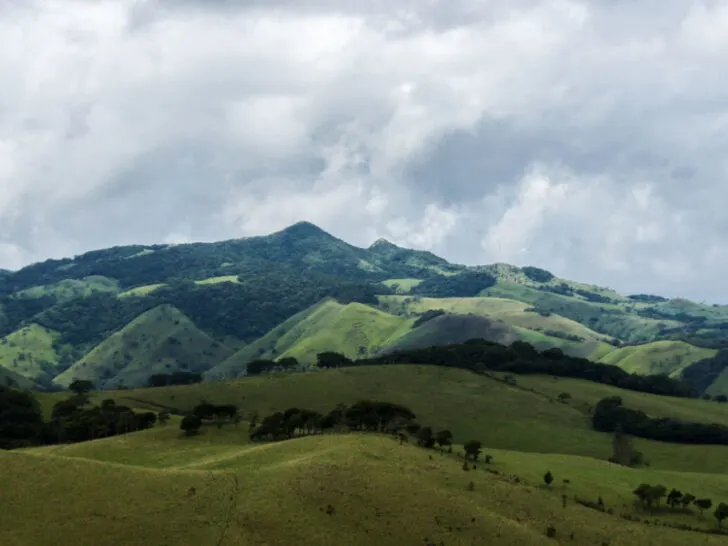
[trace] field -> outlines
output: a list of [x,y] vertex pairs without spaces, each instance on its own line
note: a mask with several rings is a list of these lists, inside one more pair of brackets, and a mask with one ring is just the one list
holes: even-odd
[[[540,376],[516,376],[516,384],[507,384],[496,374],[484,376],[457,369],[412,365],[391,365],[272,375],[187,386],[95,392],[93,402],[109,397],[136,408],[188,410],[202,400],[238,404],[244,420],[238,424],[206,425],[199,436],[183,437],[178,429],[179,416],[150,430],[82,443],[0,452],[4,479],[0,494],[0,545],[22,545],[71,544],[109,544],[228,545],[245,544],[360,545],[471,544],[534,545],[559,543],[584,545],[683,544],[722,544],[725,537],[668,528],[655,521],[706,529],[715,528],[712,511],[701,520],[696,511],[660,509],[653,513],[637,508],[632,490],[641,483],[660,484],[719,502],[728,500],[728,447],[675,445],[636,440],[635,445],[651,461],[650,467],[628,468],[605,462],[611,451],[611,437],[589,428],[589,407],[604,396],[621,395],[627,405],[655,415],[728,424],[728,405],[699,400],[674,399],[627,391],[584,381]],[[339,404],[370,398],[400,403],[412,408],[421,424],[453,430],[456,444],[452,454],[419,448],[378,434],[348,433],[317,435],[273,443],[250,443],[247,420],[254,411],[264,415],[293,406],[326,411]],[[462,443],[478,438],[493,462],[463,471]],[[39,395],[46,410],[67,393]],[[594,503],[601,497],[605,513],[580,505],[575,499]],[[549,488],[542,481],[547,470],[555,476]],[[568,404],[556,401],[562,391],[571,394]],[[43,514],[42,524],[27,518],[28,513]],[[545,535],[548,527],[554,528],[556,542]]]
[[[628,469],[582,457],[485,450],[495,458],[492,465],[481,464],[465,473],[460,457],[406,445],[380,435],[350,434],[314,436],[270,444],[248,444],[243,423],[238,427],[206,428],[198,437],[184,438],[172,424],[129,435],[59,448],[37,448],[14,453],[0,453],[0,462],[7,475],[0,493],[0,544],[12,545],[98,544],[103,536],[103,544],[216,545],[258,544],[345,545],[488,544],[529,546],[554,543],[545,533],[552,526],[557,540],[572,544],[648,545],[721,544],[725,538],[623,520],[621,513],[709,528],[711,522],[690,514],[647,514],[635,509],[629,492],[641,482],[663,483],[717,499],[728,489],[726,476]],[[595,511],[572,501],[573,497],[594,501],[600,495],[611,514]],[[557,480],[546,488],[541,478],[548,469]],[[47,499],[53,499],[53,509],[48,508]]]

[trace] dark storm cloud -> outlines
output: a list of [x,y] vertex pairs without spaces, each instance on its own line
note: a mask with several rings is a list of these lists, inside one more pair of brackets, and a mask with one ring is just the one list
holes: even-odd
[[727,302],[720,273],[728,264],[724,204],[728,191],[728,80],[728,7],[722,2],[519,0],[420,2],[319,0],[45,1],[0,10],[0,73],[13,75],[0,89],[0,267],[16,267],[30,261],[114,244],[213,240],[268,232],[304,218],[362,246],[381,236],[470,264],[500,261],[544,266],[563,276],[605,284],[628,292],[649,291]]

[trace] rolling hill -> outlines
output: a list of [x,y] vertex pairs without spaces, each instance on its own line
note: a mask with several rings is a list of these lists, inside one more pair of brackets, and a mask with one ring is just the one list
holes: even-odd
[[59,365],[59,355],[56,350],[56,343],[59,337],[58,333],[32,323],[0,339],[0,366],[5,368],[34,382],[48,383],[60,372]]
[[[293,407],[323,410],[371,397],[404,404],[433,429],[450,428],[456,438],[453,453],[401,444],[389,436],[371,433],[327,433],[276,442],[249,442],[246,423],[204,426],[200,435],[189,437],[180,434],[177,419],[149,430],[68,445],[53,445],[0,453],[6,476],[0,495],[0,544],[56,544],[60,537],[75,544],[90,544],[103,535],[105,544],[373,544],[541,544],[722,544],[726,537],[706,533],[716,527],[712,516],[700,517],[695,509],[640,509],[632,492],[640,483],[661,484],[713,500],[715,506],[727,496],[728,446],[681,445],[634,439],[635,446],[649,459],[650,465],[631,468],[609,463],[612,436],[589,428],[589,407],[604,396],[621,396],[632,406],[653,415],[728,424],[728,405],[693,399],[679,399],[622,390],[588,381],[518,374],[514,383],[458,369],[410,365],[360,367],[256,377],[194,385],[91,393],[94,400],[111,397],[118,404],[187,410],[202,400],[237,403],[244,418]],[[481,461],[464,471],[461,445],[469,439],[481,439],[491,464]],[[32,524],[22,514],[43,514],[43,525]],[[548,470],[556,479],[551,486],[544,485],[543,477]],[[558,401],[560,392],[570,392],[568,403]],[[62,392],[38,396],[57,399]],[[595,508],[600,498],[604,509]]]
[[79,361],[54,379],[57,384],[67,386],[75,379],[91,380],[97,386],[109,387],[121,385],[130,386],[145,385],[149,376],[155,373],[170,373],[176,371],[203,372],[232,354],[232,350],[212,339],[194,325],[187,317],[174,307],[163,305],[146,312],[96,347]]

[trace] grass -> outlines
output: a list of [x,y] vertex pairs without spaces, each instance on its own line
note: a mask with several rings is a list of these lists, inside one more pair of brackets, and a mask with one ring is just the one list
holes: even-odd
[[58,355],[55,349],[55,343],[58,337],[57,332],[52,331],[33,323],[10,334],[0,340],[0,366],[20,375],[32,380],[44,379],[49,380],[58,373]]
[[629,372],[645,375],[666,373],[672,377],[680,377],[683,370],[691,364],[702,359],[711,358],[717,354],[717,350],[700,348],[681,341],[656,341],[645,344],[620,348],[611,352],[600,359],[601,362],[618,366]]
[[[582,457],[491,450],[497,475],[485,471],[486,464],[465,473],[457,457],[398,443],[384,436],[359,434],[313,436],[269,444],[247,444],[244,431],[231,426],[222,430],[207,427],[198,437],[184,438],[169,424],[144,432],[54,449],[42,448],[16,453],[0,453],[0,461],[7,474],[0,496],[0,544],[56,545],[60,537],[67,544],[97,544],[102,536],[104,545],[139,544],[214,545],[259,544],[339,545],[468,544],[531,545],[552,544],[544,532],[552,525],[558,541],[577,544],[639,544],[680,545],[689,542],[720,545],[725,538],[623,520],[617,516],[623,512],[638,514],[631,504],[630,491],[642,481],[680,487],[719,500],[728,486],[728,477],[628,469]],[[593,511],[571,501],[571,494],[594,500],[599,494],[616,515]],[[710,523],[689,515],[658,514],[660,519],[707,527]],[[550,488],[544,487],[540,478],[550,469],[558,481]],[[522,482],[515,485],[506,475],[517,474]],[[566,507],[562,507],[561,494],[570,495]],[[563,486],[560,480],[569,477],[571,485]]]
[[[611,454],[611,435],[594,431],[590,425],[589,407],[604,396],[621,395],[627,406],[642,409],[653,416],[672,416],[686,420],[728,422],[728,407],[704,401],[658,397],[576,380],[557,380],[535,376],[519,376],[517,386],[462,370],[429,366],[394,365],[375,367],[359,367],[291,374],[281,374],[186,386],[103,392],[99,396],[115,398],[118,403],[157,410],[162,406],[188,410],[203,400],[219,403],[235,403],[246,417],[255,411],[263,415],[295,406],[327,412],[339,403],[352,403],[365,398],[382,399],[411,407],[421,421],[436,429],[449,428],[458,440],[480,439],[489,448],[583,456],[606,460]],[[728,446],[677,445],[636,439],[635,444],[656,469],[692,472],[728,472]],[[565,391],[573,396],[569,405],[556,402],[557,394]],[[40,396],[42,401],[50,397],[57,401],[57,394]],[[46,409],[52,404],[43,402]]]
[[225,276],[221,276],[213,277],[195,281],[196,285],[210,285],[222,283],[226,282],[239,283],[238,275],[227,275]]
[[405,294],[410,292],[411,290],[422,282],[422,279],[412,278],[400,278],[398,279],[390,279],[386,280],[381,283],[386,286],[395,290],[397,294]]
[[53,284],[36,286],[20,291],[17,294],[24,297],[39,298],[45,296],[53,296],[63,301],[81,297],[86,297],[97,292],[102,292],[117,293],[119,290],[119,284],[117,280],[108,277],[100,276],[89,276],[81,279],[65,279]]
[[112,386],[116,385],[137,386],[146,384],[149,376],[155,373],[168,373],[175,371],[203,372],[231,355],[233,351],[216,341],[200,330],[180,311],[170,305],[161,305],[139,316],[121,330],[112,335],[64,372],[53,379],[58,385],[67,386],[75,379],[87,379],[98,385]]
[[166,286],[166,283],[155,283],[157,284],[152,284],[138,287],[127,290],[127,291],[122,292],[117,296],[122,297],[136,296],[138,297],[145,296],[161,287]]
[[352,358],[366,356],[392,343],[409,331],[415,319],[392,315],[371,307],[357,303],[342,305],[332,299],[327,299],[293,316],[261,338],[246,346],[205,374],[209,377],[234,377],[244,371],[248,362],[258,358],[275,359],[285,357],[294,357],[304,364],[313,364],[316,360],[316,354],[323,351],[335,351]]

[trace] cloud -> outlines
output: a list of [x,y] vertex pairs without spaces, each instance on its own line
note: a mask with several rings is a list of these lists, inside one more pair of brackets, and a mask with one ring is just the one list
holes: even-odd
[[0,8],[0,72],[9,75],[0,90],[0,267],[17,267],[27,262],[117,244],[220,239],[266,233],[305,218],[355,244],[368,245],[377,237],[433,251],[457,262],[475,264],[500,260],[546,267],[563,276],[603,284],[628,292],[653,292],[726,302],[721,272],[728,264],[724,203],[728,193],[728,87],[723,68],[728,61],[728,5],[720,1],[648,0],[639,3],[577,0],[382,1],[330,0],[226,1],[36,0]]

